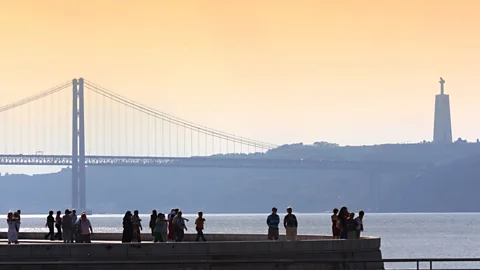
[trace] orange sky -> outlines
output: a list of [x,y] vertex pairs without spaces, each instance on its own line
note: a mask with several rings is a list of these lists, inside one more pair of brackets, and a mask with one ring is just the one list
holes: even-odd
[[480,111],[477,77],[480,72],[479,1],[407,0],[398,1],[240,0],[127,1],[87,0],[81,1],[20,0],[0,2],[0,104],[5,104],[39,92],[66,80],[81,76],[137,101],[182,118],[231,133],[279,144],[303,141],[308,143],[321,140],[353,145],[389,142],[412,142],[432,139],[434,97],[439,91],[439,76],[446,80],[446,92],[450,94],[454,138],[461,137],[473,140],[480,136],[480,126],[475,123]]

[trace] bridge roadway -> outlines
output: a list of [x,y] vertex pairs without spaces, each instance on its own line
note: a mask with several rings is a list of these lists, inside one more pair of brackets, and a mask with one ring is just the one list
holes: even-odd
[[[359,171],[421,171],[431,168],[432,164],[416,162],[394,162],[372,161],[349,161],[327,160],[314,160],[300,159],[296,160],[288,159],[275,159],[252,157],[187,157],[162,157],[140,156],[85,156],[85,164],[88,166],[139,166],[150,167],[154,166],[159,167],[202,167],[225,168],[280,169],[340,170]],[[60,166],[68,166],[72,165],[72,157],[68,155],[23,155],[0,155],[0,165],[37,165]]]

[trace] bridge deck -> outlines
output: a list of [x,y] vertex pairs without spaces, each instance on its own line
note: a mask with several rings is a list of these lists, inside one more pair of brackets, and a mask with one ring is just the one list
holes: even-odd
[[[204,167],[227,168],[246,168],[277,169],[302,169],[325,170],[337,170],[384,171],[384,170],[415,171],[424,170],[430,168],[430,164],[414,162],[392,162],[370,161],[348,161],[326,160],[309,160],[299,159],[297,160],[287,159],[252,158],[248,157],[239,158],[223,157],[156,157],[134,156],[85,156],[85,164],[88,166],[135,166],[178,167]],[[72,157],[67,155],[0,155],[0,165],[37,165],[60,166],[68,166],[72,165]]]

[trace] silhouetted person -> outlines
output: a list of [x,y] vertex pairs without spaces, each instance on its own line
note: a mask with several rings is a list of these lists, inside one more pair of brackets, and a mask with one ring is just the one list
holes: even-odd
[[344,206],[340,210],[337,217],[338,217],[338,222],[340,223],[340,227],[339,225],[341,231],[340,238],[343,239],[347,239],[347,223],[346,221],[349,215],[348,210],[348,208]]
[[363,233],[363,218],[365,213],[362,209],[360,212],[359,210],[359,216],[355,218],[356,224],[357,222],[356,234],[356,238],[360,238],[361,234],[362,231]]
[[57,232],[54,237],[55,239],[62,240],[62,224],[61,211],[57,211],[55,219],[55,226],[57,230]]
[[355,239],[356,237],[357,222],[355,220],[355,213],[351,212],[353,213],[349,213],[349,218],[346,220],[347,224],[347,239]]
[[132,220],[133,228],[133,242],[136,242],[140,243],[141,241],[141,230],[143,230],[143,228],[141,222],[142,221],[140,217],[139,216],[139,211],[137,210],[135,210],[133,215],[131,219]]
[[17,213],[14,213],[14,215],[16,222],[16,226],[17,232],[19,232],[21,223],[21,211],[20,209],[15,212]]
[[78,233],[78,229],[76,225],[76,224],[78,220],[77,214],[75,209],[72,209],[71,214],[70,213],[72,220],[72,242],[76,241],[76,240]]
[[155,225],[157,217],[158,217],[157,212],[156,210],[152,210],[152,213],[150,217],[149,228],[150,226],[152,236],[155,237]]
[[81,217],[77,222],[77,226],[79,234],[78,233],[79,242],[82,243],[91,243],[91,234],[93,234],[93,229],[90,221],[87,217],[85,212],[82,212]]
[[14,218],[14,213],[10,212],[9,212],[7,216],[7,220],[8,230],[7,234],[8,240],[8,244],[9,244],[13,243],[18,244],[18,234],[15,217]]
[[45,239],[51,238],[50,239],[50,240],[54,240],[54,230],[55,220],[53,216],[54,212],[53,211],[49,211],[49,215],[47,217],[47,221],[45,225],[45,227],[48,227],[49,231],[49,233],[45,235]]
[[165,218],[165,216],[163,213],[159,213],[157,217],[157,219],[155,223],[155,236],[154,241],[155,243],[160,242],[166,242],[167,240],[167,232],[168,222]]
[[266,222],[268,227],[268,240],[278,240],[279,238],[279,228],[280,218],[277,213],[277,208],[273,207],[272,210],[272,214],[269,215]]
[[339,239],[340,237],[341,232],[340,225],[338,218],[338,214],[339,210],[336,208],[334,208],[333,211],[333,213],[331,217],[332,225],[332,234],[334,239]]
[[289,241],[295,241],[297,236],[297,234],[298,222],[296,217],[292,212],[292,208],[288,206],[287,210],[287,214],[284,218],[284,226],[286,230],[286,240]]
[[175,209],[171,209],[171,211],[169,215],[168,216],[168,240],[171,241],[175,241],[176,237],[175,236],[175,228],[173,222],[174,219],[176,215]]
[[63,239],[64,243],[73,243],[73,225],[71,213],[69,209],[66,209],[62,218],[62,219]]
[[205,218],[203,218],[203,212],[199,211],[198,214],[198,216],[195,222],[197,234],[196,239],[196,241],[199,241],[200,239],[203,241],[207,241],[203,233],[204,228]]
[[134,230],[132,221],[131,216],[132,218],[132,213],[129,211],[127,211],[123,219],[123,227],[122,242],[124,243],[128,243],[132,242],[133,238],[133,230]]
[[185,224],[185,220],[182,216],[182,212],[180,211],[179,210],[177,214],[174,218],[173,222],[175,230],[176,241],[178,242],[182,242],[184,238],[184,231],[188,229],[186,228]]

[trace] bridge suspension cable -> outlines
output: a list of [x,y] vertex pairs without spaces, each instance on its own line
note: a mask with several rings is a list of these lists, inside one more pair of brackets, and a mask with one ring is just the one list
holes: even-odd
[[227,141],[227,151],[228,149],[228,142],[237,143],[241,145],[252,147],[261,150],[266,150],[277,147],[276,145],[246,138],[223,132],[190,122],[168,114],[135,102],[130,99],[124,97],[113,92],[90,81],[85,80],[86,88],[100,95],[108,98],[126,106],[167,122],[176,125],[178,130],[179,126],[184,128],[184,134],[186,129],[194,130],[205,135],[212,136],[212,139],[216,138]]
[[5,105],[0,107],[0,113],[9,110],[29,103],[45,97],[51,95],[60,91],[70,86],[71,86],[71,82],[69,81],[42,92],[38,94],[29,97],[10,104]]

